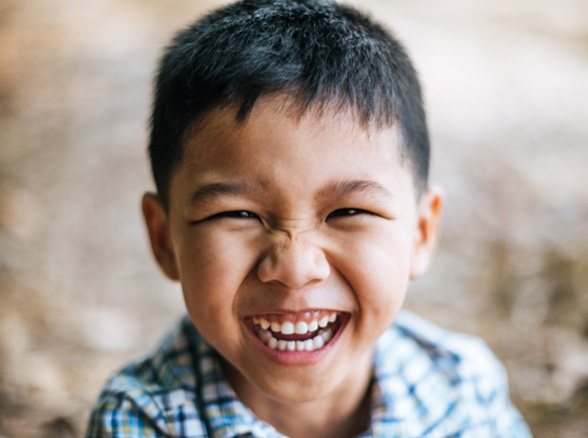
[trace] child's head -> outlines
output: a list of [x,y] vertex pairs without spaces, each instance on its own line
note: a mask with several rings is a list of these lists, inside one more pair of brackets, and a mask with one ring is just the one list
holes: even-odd
[[385,31],[348,7],[322,0],[292,1],[243,1],[215,12],[179,34],[163,58],[157,82],[150,152],[159,195],[145,195],[143,208],[155,256],[167,276],[181,282],[188,313],[198,330],[226,361],[227,376],[242,399],[262,418],[271,417],[275,403],[332,399],[337,410],[355,409],[368,388],[372,344],[393,320],[402,303],[410,278],[419,275],[426,265],[434,241],[441,201],[437,193],[426,188],[428,161],[428,137],[417,78],[405,51]]
[[322,0],[298,1],[243,1],[224,7],[198,21],[178,34],[164,55],[160,65],[153,108],[150,147],[152,167],[159,195],[165,204],[168,200],[169,183],[175,165],[181,160],[186,129],[214,107],[237,106],[237,120],[244,121],[260,97],[280,93],[289,96],[288,104],[301,114],[310,108],[328,106],[338,112],[351,112],[361,124],[382,127],[398,126],[402,141],[402,152],[411,166],[417,188],[421,191],[426,187],[429,167],[429,139],[419,83],[411,62],[400,43],[380,26],[348,6]]

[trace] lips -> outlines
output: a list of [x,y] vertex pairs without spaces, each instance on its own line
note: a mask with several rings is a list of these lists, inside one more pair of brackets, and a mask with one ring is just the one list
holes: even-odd
[[261,342],[271,349],[281,352],[311,352],[322,349],[332,340],[334,336],[343,326],[342,322],[347,314],[331,311],[316,310],[302,313],[268,314],[251,317],[252,327],[254,333]]

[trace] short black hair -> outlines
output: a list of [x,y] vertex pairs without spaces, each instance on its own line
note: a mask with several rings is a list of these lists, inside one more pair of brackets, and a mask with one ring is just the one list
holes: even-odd
[[149,149],[153,175],[160,198],[167,206],[169,185],[174,167],[181,159],[184,133],[190,125],[207,111],[222,105],[237,105],[236,119],[244,121],[260,96],[271,93],[284,92],[295,101],[301,114],[312,106],[333,106],[342,111],[351,110],[363,124],[388,127],[398,123],[403,143],[401,152],[410,162],[418,192],[426,188],[429,169],[429,138],[420,85],[414,68],[402,44],[380,25],[350,6],[327,0],[243,0],[217,9],[178,33],[163,54],[155,82]]

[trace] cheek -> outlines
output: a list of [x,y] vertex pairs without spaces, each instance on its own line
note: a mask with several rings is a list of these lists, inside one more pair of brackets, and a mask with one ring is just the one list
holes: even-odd
[[341,245],[340,254],[349,254],[353,256],[345,256],[339,264],[341,272],[354,291],[361,315],[369,316],[371,321],[375,324],[386,326],[390,323],[402,304],[409,283],[411,250],[411,234],[401,227],[391,227],[384,230],[356,238],[351,238]]
[[182,245],[179,249],[179,263],[181,281],[186,305],[191,316],[199,328],[208,321],[218,321],[218,317],[224,317],[223,324],[234,324],[235,320],[235,304],[240,286],[250,272],[256,261],[253,242],[246,236],[237,236],[225,233],[194,233],[182,239]]

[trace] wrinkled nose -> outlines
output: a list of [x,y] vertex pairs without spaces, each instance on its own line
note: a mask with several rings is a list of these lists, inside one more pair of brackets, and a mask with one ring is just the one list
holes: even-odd
[[330,274],[330,267],[324,253],[320,248],[309,243],[292,237],[288,237],[283,240],[276,242],[260,262],[257,269],[258,276],[261,281],[267,283],[274,281],[279,283],[291,289],[300,289],[307,285],[317,281],[326,279]]

